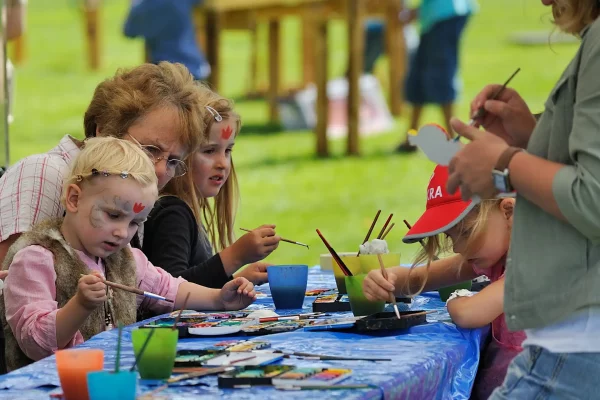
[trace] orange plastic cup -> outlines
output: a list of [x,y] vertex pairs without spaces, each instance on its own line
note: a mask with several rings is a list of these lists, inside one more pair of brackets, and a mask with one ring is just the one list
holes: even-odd
[[61,350],[56,352],[56,364],[59,377],[65,400],[89,400],[87,380],[87,373],[93,371],[101,371],[103,368],[104,358],[104,354],[103,350],[97,349],[70,349],[66,350]]

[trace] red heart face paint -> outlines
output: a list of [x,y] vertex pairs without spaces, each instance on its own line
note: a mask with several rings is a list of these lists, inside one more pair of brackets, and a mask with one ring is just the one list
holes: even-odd
[[143,204],[139,203],[135,203],[133,207],[133,210],[136,214],[144,210],[145,208],[145,206]]
[[231,136],[233,132],[232,128],[229,125],[227,126],[221,130],[221,136],[224,140],[228,140]]

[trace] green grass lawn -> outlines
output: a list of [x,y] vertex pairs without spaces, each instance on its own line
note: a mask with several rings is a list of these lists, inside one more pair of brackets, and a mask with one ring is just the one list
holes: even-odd
[[[377,209],[382,209],[382,216],[394,212],[397,225],[388,238],[391,250],[403,252],[403,262],[408,262],[418,248],[400,243],[405,229],[400,220],[414,221],[424,209],[425,189],[433,166],[422,154],[399,156],[390,152],[406,129],[406,118],[400,118],[393,133],[362,139],[362,157],[344,157],[344,140],[332,141],[333,156],[329,159],[314,158],[315,139],[311,132],[284,132],[264,134],[248,129],[243,130],[235,152],[236,167],[239,174],[242,196],[237,225],[250,228],[266,223],[276,223],[281,236],[310,244],[310,250],[285,243],[267,260],[276,263],[318,263],[318,255],[326,251],[315,232],[318,227],[338,251],[354,251],[363,238]],[[82,118],[96,85],[119,67],[133,66],[142,61],[142,43],[123,38],[121,29],[129,1],[106,0],[103,12],[103,65],[100,71],[92,72],[87,69],[82,19],[72,0],[32,0],[29,5],[26,61],[17,67],[15,119],[10,131],[11,161],[52,148],[65,133],[82,137]],[[576,50],[576,45],[543,45],[535,47],[521,47],[511,44],[508,39],[514,31],[551,30],[549,9],[543,7],[539,1],[521,0],[480,0],[481,9],[468,26],[463,44],[461,73],[464,81],[464,92],[457,108],[457,115],[467,119],[469,101],[485,84],[502,82],[518,67],[523,68],[512,84],[527,100],[534,111],[541,110],[547,94]],[[243,95],[249,77],[248,52],[249,38],[242,32],[228,32],[223,39],[224,53],[222,93],[235,98]],[[289,18],[284,24],[285,76],[289,83],[298,83],[301,77],[299,22]],[[343,24],[332,22],[330,41],[330,76],[340,76],[345,70],[346,46]],[[266,124],[267,108],[263,101],[240,101],[236,104],[245,124],[251,126]],[[427,111],[423,122],[439,122],[439,111],[432,109]],[[267,60],[264,46],[260,49],[261,60]],[[386,67],[383,59],[378,69],[381,75]]]

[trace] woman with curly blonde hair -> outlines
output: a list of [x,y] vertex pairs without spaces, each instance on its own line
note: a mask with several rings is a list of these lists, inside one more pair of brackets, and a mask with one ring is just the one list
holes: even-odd
[[510,331],[524,330],[527,337],[523,344],[524,349],[511,363],[502,386],[491,395],[490,399],[598,399],[597,377],[600,373],[600,343],[597,337],[600,330],[600,143],[600,78],[600,2],[596,0],[541,0],[544,5],[551,6],[555,24],[559,29],[582,38],[580,48],[548,96],[542,116],[536,121],[522,97],[514,89],[507,89],[495,100],[488,100],[500,85],[488,85],[471,102],[473,113],[483,106],[488,113],[477,121],[487,133],[454,119],[452,125],[458,133],[470,140],[452,160],[449,166],[448,192],[453,193],[459,189],[464,199],[478,196],[483,199],[495,198],[499,192],[517,192],[509,252],[507,258],[504,303],[506,322]]
[[[205,115],[205,130],[199,134],[200,146],[186,161],[190,174],[174,179],[166,186],[145,227],[143,249],[150,260],[176,276],[181,276],[190,281],[206,286],[218,288],[231,279],[234,274],[245,277],[257,284],[266,282],[266,263],[258,263],[278,247],[279,239],[273,225],[264,225],[246,234],[236,241],[233,228],[239,195],[236,175],[232,155],[234,144],[241,127],[240,116],[234,111],[232,102],[201,85]],[[250,264],[243,271],[235,272],[246,264]],[[217,254],[213,256],[213,248],[217,250]]]
[[[206,110],[200,105],[200,95],[193,77],[183,65],[164,62],[157,65],[144,64],[134,68],[118,70],[114,76],[98,84],[84,117],[85,138],[96,136],[111,136],[128,140],[142,145],[154,164],[159,188],[163,187],[172,178],[185,174],[186,166],[183,161],[188,154],[196,149],[198,137],[196,133],[204,129],[204,114]],[[56,147],[45,153],[28,156],[9,168],[0,179],[0,262],[4,257],[9,247],[22,233],[28,231],[35,224],[45,219],[62,216],[65,210],[60,201],[62,184],[71,162],[79,153],[82,142],[66,134]]]

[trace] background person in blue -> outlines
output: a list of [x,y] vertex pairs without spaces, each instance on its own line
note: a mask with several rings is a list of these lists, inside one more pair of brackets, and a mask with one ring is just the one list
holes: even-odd
[[[459,50],[460,40],[468,19],[477,9],[477,0],[422,0],[418,8],[407,9],[399,15],[400,21],[407,25],[417,20],[420,25],[420,35],[416,49],[411,49],[411,43],[415,43],[410,37],[410,31],[405,30],[410,60],[405,85],[405,100],[413,106],[408,129],[418,129],[423,108],[427,104],[434,104],[440,106],[448,132],[452,132],[449,121],[453,114],[453,107],[460,89],[460,80],[458,76]],[[367,24],[365,52],[365,72],[371,72],[376,59],[383,51],[383,23],[371,22]],[[397,148],[399,152],[415,152],[417,148],[409,144],[406,136]]]
[[145,39],[151,62],[156,64],[161,61],[177,62],[185,65],[196,80],[205,80],[210,74],[210,67],[197,42],[193,20],[193,9],[200,4],[201,0],[133,0],[129,13],[124,26],[124,35],[131,38],[140,37]]

